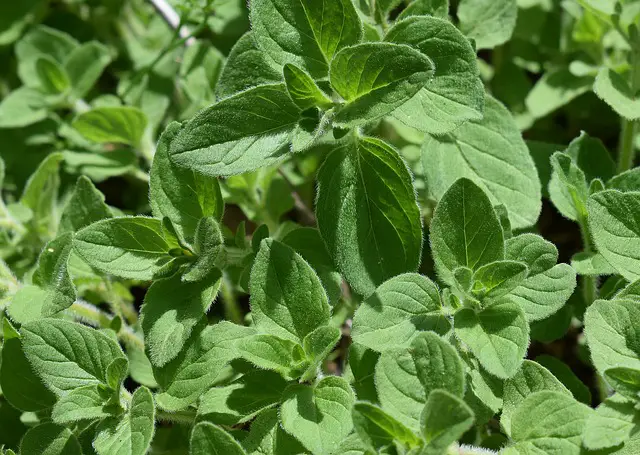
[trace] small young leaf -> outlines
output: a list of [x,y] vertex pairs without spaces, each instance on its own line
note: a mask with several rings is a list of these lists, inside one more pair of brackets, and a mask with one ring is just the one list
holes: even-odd
[[92,41],[82,44],[74,49],[64,61],[64,68],[69,77],[70,85],[70,96],[74,99],[82,99],[89,92],[111,61],[111,56],[108,48],[97,41]]
[[529,343],[529,327],[522,309],[517,305],[507,300],[495,303],[478,312],[469,308],[461,309],[455,314],[454,323],[454,330],[458,338],[467,345],[474,355],[488,372],[502,379],[506,379],[513,376],[517,371],[521,364]]
[[372,138],[360,138],[333,151],[326,159],[318,174],[319,183],[316,210],[319,230],[337,267],[355,291],[366,297],[373,293],[376,287],[388,279],[402,273],[416,271],[421,258],[422,242],[422,222],[410,173],[397,152],[386,143]]
[[183,281],[190,282],[195,282],[210,279],[220,274],[220,272],[217,267],[220,266],[220,258],[224,256],[224,239],[219,225],[215,218],[210,217],[201,218],[196,227],[194,242],[194,249],[198,256],[196,260],[185,272],[182,277]]
[[82,136],[91,141],[98,143],[118,143],[130,145],[135,147],[139,145],[148,122],[146,115],[140,110],[136,108],[125,106],[119,107],[99,107],[83,113],[76,117],[72,125]]
[[72,233],[67,233],[62,235],[47,243],[40,255],[38,261],[38,267],[33,276],[33,282],[46,291],[45,299],[42,303],[41,314],[44,317],[50,317],[71,306],[76,299],[76,290],[68,271],[67,266],[72,247]]
[[297,369],[304,356],[302,349],[299,345],[288,339],[283,339],[273,335],[265,334],[257,334],[246,338],[238,342],[237,347],[239,356],[252,363],[260,369],[274,370],[289,380],[299,376],[299,372]]
[[436,207],[430,228],[430,235],[433,255],[437,270],[442,280],[449,284],[454,284],[453,272],[457,267],[464,266],[477,271],[481,266],[504,259],[504,244],[502,228],[489,199],[482,189],[469,179],[464,178],[456,181],[446,192]]
[[305,110],[314,107],[318,107],[324,109],[329,108],[333,103],[321,90],[310,76],[303,70],[292,64],[286,64],[284,67],[284,78],[286,85],[288,94],[301,110]]
[[605,369],[604,375],[606,380],[612,386],[614,390],[628,399],[634,401],[640,400],[640,370],[631,368],[621,367]]
[[452,394],[440,389],[436,389],[429,394],[425,407],[420,419],[421,425],[422,435],[427,445],[422,453],[427,454],[436,454],[443,453],[449,446],[455,442],[467,431],[472,427],[475,419],[474,414],[470,407],[460,398]]
[[315,377],[318,369],[326,358],[332,351],[341,338],[342,334],[341,330],[337,327],[327,326],[321,326],[306,336],[303,340],[302,344],[304,353],[309,364],[309,366],[302,375],[302,381]]
[[518,261],[506,260],[502,260],[489,263],[477,269],[473,275],[474,286],[473,291],[478,295],[488,298],[495,298],[507,294],[521,284],[524,280],[528,273],[528,267],[523,263]]
[[200,112],[182,127],[171,143],[169,153],[171,160],[179,165],[209,176],[226,176],[251,171],[280,161],[289,150],[289,145],[300,116],[300,110],[288,95],[283,84],[258,86],[225,99]]
[[74,240],[74,251],[85,261],[94,268],[104,273],[111,274],[125,278],[143,280],[151,280],[156,272],[171,259],[169,253],[172,249],[180,247],[174,239],[165,237],[160,220],[146,217],[122,217],[100,221],[85,228],[77,233]]
[[87,420],[99,419],[110,416],[109,412],[105,408],[105,399],[100,393],[98,385],[88,385],[71,390],[60,398],[53,408],[51,417],[54,422],[61,425],[70,424],[80,421]]
[[219,221],[222,217],[224,206],[220,186],[217,179],[199,174],[191,170],[186,170],[178,167],[169,160],[169,149],[172,141],[180,131],[180,124],[174,122],[169,125],[160,137],[150,173],[150,203],[154,216],[160,218],[167,217],[172,221],[178,232],[187,242],[193,242],[197,224],[202,217],[213,217]]
[[114,217],[111,211],[105,203],[105,197],[86,176],[80,176],[77,181],[73,194],[67,203],[61,216],[58,233],[75,232],[95,222],[105,219]]
[[347,382],[342,377],[330,376],[323,379],[314,386],[302,385],[293,385],[286,390],[281,406],[280,415],[283,428],[302,443],[313,455],[322,455],[331,452],[336,449],[342,440],[351,432],[353,425],[350,411],[354,404],[355,398],[354,394]]
[[366,299],[355,312],[353,319],[353,329],[351,334],[353,341],[380,352],[395,347],[400,347],[407,344],[421,331],[433,330],[438,333],[446,333],[451,326],[442,311],[442,306],[438,289],[434,283],[426,277],[416,274],[403,274],[392,278],[380,285],[373,294]]
[[491,200],[492,205],[503,204],[507,209],[512,227],[518,229],[531,226],[537,221],[541,208],[541,187],[534,162],[511,113],[497,100],[487,95],[485,101],[484,115],[482,119],[467,122],[448,135],[442,136],[431,135],[427,136],[422,146],[422,160],[425,176],[429,184],[429,193],[438,201],[458,178],[468,178],[485,191]]
[[340,127],[348,128],[375,120],[391,112],[418,93],[434,75],[434,64],[426,55],[406,45],[389,43],[365,43],[355,46],[346,48],[339,52],[331,62],[330,77],[331,85],[345,99],[345,104],[337,109],[333,122]]
[[[475,52],[469,41],[446,17],[446,10],[443,19],[421,15],[397,22],[385,35],[385,41],[413,46],[431,59],[435,66],[434,77],[408,101],[392,112],[393,116],[405,124],[426,133],[442,135],[451,132],[467,120],[481,120],[484,108],[485,96],[483,85],[480,79]],[[403,13],[410,10],[413,5],[429,3],[434,0],[419,0],[412,3]],[[437,2],[448,3],[447,0],[435,0]]]
[[81,447],[75,436],[70,429],[64,427],[53,423],[44,423],[29,430],[22,439],[20,446],[20,455],[82,455]]
[[177,356],[183,348],[196,324],[204,317],[217,293],[220,285],[220,278],[192,283],[183,283],[179,273],[171,277],[155,281],[150,287],[145,296],[144,303],[141,309],[141,326],[145,336],[145,342],[150,360],[154,366],[161,367]]
[[462,32],[475,41],[477,48],[482,49],[493,48],[502,44],[509,40],[515,28],[518,11],[518,5],[516,0],[462,0],[459,5],[457,12]]
[[633,281],[640,278],[640,227],[638,223],[638,215],[640,211],[640,192],[623,193],[615,190],[607,190],[592,195],[587,202],[587,206],[592,236],[598,250],[615,269],[629,281]]
[[143,455],[147,453],[154,432],[155,414],[155,408],[152,394],[147,388],[142,386],[133,393],[129,410],[124,417],[113,417],[105,419],[98,425],[97,432],[93,445],[99,455]]
[[298,343],[308,334],[329,321],[330,310],[325,292],[315,272],[300,256],[287,246],[271,239],[264,239],[255,260],[250,279],[252,317],[258,330],[273,334]]
[[113,360],[125,357],[119,345],[110,337],[96,330],[80,324],[56,319],[42,319],[21,326],[24,353],[36,372],[42,379],[47,387],[60,397],[71,390],[86,385],[97,384],[106,384],[106,369]]
[[346,46],[357,44],[362,38],[362,25],[353,3],[349,0],[330,0],[319,5],[312,0],[254,0],[250,6],[250,15],[254,37],[259,47],[270,56],[272,60],[281,66],[287,63],[292,63],[306,70],[313,78],[322,78],[327,76],[328,64],[339,50]]
[[208,422],[199,422],[193,429],[191,434],[190,447],[190,455],[246,455],[246,453],[240,444],[226,431],[220,427]]
[[395,440],[405,446],[412,447],[416,447],[420,445],[421,441],[412,431],[391,416],[386,413],[379,407],[373,404],[365,402],[356,402],[353,408],[353,420],[355,429],[359,436],[372,450],[377,450],[392,445]]
[[35,63],[35,68],[39,81],[39,88],[47,95],[58,95],[63,94],[69,90],[70,86],[69,76],[61,65],[56,62],[53,58],[42,56],[37,59]]
[[304,453],[306,449],[293,437],[284,431],[280,424],[280,420],[277,409],[271,409],[263,412],[255,419],[251,425],[249,433],[242,441],[243,446],[249,455],[279,454],[286,455],[296,455]]

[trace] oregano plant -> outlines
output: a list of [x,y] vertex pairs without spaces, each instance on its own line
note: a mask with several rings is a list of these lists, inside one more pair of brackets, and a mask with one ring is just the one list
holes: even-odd
[[223,0],[122,0],[118,2],[26,0],[0,5],[0,455],[133,455],[156,454],[225,455],[636,455],[640,450],[640,170],[635,166],[640,116],[640,3],[636,0]]

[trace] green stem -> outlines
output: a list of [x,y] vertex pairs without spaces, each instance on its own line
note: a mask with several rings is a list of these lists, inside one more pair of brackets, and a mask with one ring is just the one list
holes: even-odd
[[169,412],[160,410],[156,410],[156,420],[176,423],[189,425],[193,424],[196,417],[196,413],[195,410],[186,410],[174,412]]
[[[619,174],[626,171],[633,167],[635,159],[635,139],[638,123],[636,120],[623,119],[617,170]],[[640,49],[634,49],[632,44],[631,59],[631,64],[630,81],[631,92],[635,94],[640,87]]]
[[[593,276],[583,276],[581,279],[581,284],[585,307],[590,306],[598,297],[598,286],[597,277]],[[582,239],[584,252],[589,253],[595,251],[589,230],[586,216],[579,216],[578,221]]]
[[223,300],[226,319],[240,325],[244,325],[244,318],[241,310],[236,298],[232,283],[227,273],[223,271],[223,275],[221,285],[221,295]]

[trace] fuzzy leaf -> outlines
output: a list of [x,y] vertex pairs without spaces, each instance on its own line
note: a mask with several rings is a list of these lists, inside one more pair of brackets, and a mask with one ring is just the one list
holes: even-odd
[[105,399],[99,390],[97,385],[88,385],[71,390],[58,401],[53,408],[51,417],[54,422],[63,425],[68,424],[72,424],[78,421],[100,419],[110,415],[107,409],[105,409]]
[[582,442],[585,447],[590,450],[599,450],[611,448],[618,446],[627,440],[634,434],[640,431],[640,416],[634,406],[633,402],[627,400],[620,395],[616,394],[604,400],[589,417],[586,423],[582,438]]
[[488,372],[502,379],[506,379],[513,376],[517,371],[521,364],[529,343],[529,326],[521,309],[515,304],[507,300],[495,303],[478,312],[472,309],[461,309],[455,314],[454,323],[454,330],[458,338],[467,345],[476,358]]
[[316,106],[322,108],[327,108],[332,105],[332,101],[320,89],[310,75],[300,68],[289,63],[284,66],[284,78],[286,85],[288,94],[301,110],[305,110]]
[[340,127],[349,128],[375,120],[391,112],[417,94],[429,81],[433,77],[434,65],[430,59],[420,52],[406,45],[387,43],[366,43],[344,49],[337,54],[331,62],[330,77],[331,85],[346,102],[337,109],[333,122]]
[[[443,18],[424,16],[412,17],[395,24],[385,35],[385,41],[413,46],[433,61],[435,68],[434,77],[409,100],[392,112],[393,116],[405,124],[424,132],[439,135],[449,133],[468,120],[481,120],[483,113],[485,100],[484,89],[480,79],[475,52],[467,38],[446,18],[446,11]],[[413,1],[412,5],[428,3],[433,0]]]
[[486,96],[484,116],[481,120],[472,120],[464,124],[448,135],[440,136],[427,136],[422,147],[422,161],[429,192],[436,200],[442,199],[443,195],[456,180],[463,177],[470,179],[487,193],[493,205],[502,204],[506,207],[512,227],[518,229],[533,225],[538,218],[541,208],[541,188],[536,168],[525,143],[511,114],[502,104],[490,96]]
[[246,455],[246,453],[240,444],[226,431],[218,426],[208,422],[200,422],[192,430],[190,442],[190,449],[189,453],[192,455]]
[[42,304],[41,313],[42,317],[50,317],[71,306],[76,299],[76,290],[68,271],[68,262],[72,247],[72,234],[68,233],[62,235],[47,243],[41,253],[38,260],[37,268],[33,278],[34,283],[46,291]]
[[81,446],[71,430],[62,426],[52,423],[44,423],[29,430],[22,439],[20,446],[20,455],[82,455]]
[[457,13],[459,19],[461,31],[470,38],[475,40],[477,48],[482,49],[493,48],[504,43],[510,39],[515,28],[518,11],[518,5],[516,0],[461,0]]
[[82,99],[93,87],[106,67],[111,63],[111,56],[108,48],[97,41],[91,41],[82,44],[74,49],[64,61],[64,68],[69,77],[70,85],[70,94],[73,99]]
[[135,147],[139,145],[148,122],[146,115],[139,109],[127,106],[121,106],[117,107],[105,107],[95,108],[89,111],[83,113],[74,119],[72,125],[82,136],[91,141],[99,143],[118,143],[130,145]]
[[105,219],[114,217],[111,211],[105,203],[105,197],[86,176],[80,176],[77,181],[73,194],[67,203],[61,216],[58,232],[60,234],[68,232],[75,232],[95,222]]
[[621,116],[629,120],[636,120],[640,118],[640,100],[637,94],[633,92],[627,81],[620,75],[613,70],[608,68],[601,68],[595,80],[593,87],[594,92],[604,101],[608,104]]
[[377,406],[367,402],[357,402],[353,408],[353,420],[355,429],[360,438],[364,442],[373,450],[377,450],[392,445],[395,440],[406,446],[415,447],[420,445],[421,441],[412,431]]
[[368,297],[376,287],[388,279],[399,274],[416,270],[420,262],[422,245],[421,217],[409,171],[397,152],[384,142],[371,138],[361,138],[336,149],[328,156],[318,174],[319,185],[316,212],[320,232],[337,267],[356,292]]
[[472,427],[475,419],[472,409],[460,398],[452,394],[440,389],[435,389],[429,395],[425,407],[420,419],[422,435],[427,445],[423,451],[424,455],[444,453],[449,446],[455,442],[467,431]]
[[364,301],[356,311],[353,320],[352,340],[378,352],[395,347],[400,347],[409,343],[421,331],[432,330],[439,333],[446,333],[450,328],[450,324],[442,312],[442,306],[438,289],[434,283],[426,277],[414,273],[399,275],[388,280],[378,287],[375,292]]

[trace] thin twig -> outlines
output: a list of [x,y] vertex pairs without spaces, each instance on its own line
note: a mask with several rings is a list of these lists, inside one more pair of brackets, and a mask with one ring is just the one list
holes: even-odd
[[300,212],[303,218],[303,223],[313,227],[316,223],[315,213],[306,205],[297,191],[296,192],[295,186],[291,180],[287,176],[282,169],[278,169],[278,172],[287,183],[290,187],[292,191],[292,195],[296,209]]
[[195,42],[195,38],[192,34],[188,27],[184,26],[180,27],[181,22],[181,17],[171,5],[165,0],[150,0],[155,9],[157,10],[171,28],[174,29],[180,28],[179,33],[181,38],[185,39],[185,46],[191,46]]

